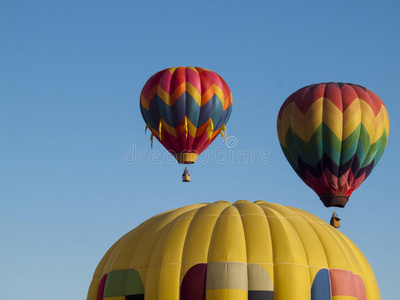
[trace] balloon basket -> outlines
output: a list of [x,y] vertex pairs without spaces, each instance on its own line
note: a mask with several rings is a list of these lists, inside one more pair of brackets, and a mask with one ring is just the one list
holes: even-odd
[[340,219],[332,217],[330,222],[330,226],[331,225],[335,228],[340,228]]
[[190,182],[190,175],[189,174],[185,174],[183,175],[182,176],[182,181],[185,182]]
[[340,220],[341,220],[338,216],[336,212],[334,211],[331,218],[330,223],[330,225],[334,227],[335,228],[340,228]]

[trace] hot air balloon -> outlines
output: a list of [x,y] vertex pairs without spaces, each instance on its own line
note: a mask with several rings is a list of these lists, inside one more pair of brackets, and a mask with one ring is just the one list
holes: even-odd
[[389,131],[389,120],[387,111],[381,99],[373,92],[361,86],[353,84],[331,82],[311,85],[302,88],[292,94],[283,104],[278,115],[277,128],[280,144],[284,154],[292,167],[303,181],[318,194],[325,206],[331,206],[344,207],[353,191],[367,178],[380,159],[386,147]]
[[156,215],[143,223],[118,240],[106,253],[96,269],[88,293],[87,300],[131,300],[135,299],[208,300],[319,300],[342,299],[380,300],[379,289],[372,270],[368,262],[356,245],[344,235],[314,215],[298,209],[261,201],[251,202],[243,200],[232,203],[225,201],[219,201],[212,203],[193,204]]
[[193,164],[196,159],[214,140],[220,133],[224,138],[226,131],[225,126],[230,116],[232,108],[232,97],[229,87],[219,75],[209,70],[197,67],[173,67],[161,71],[153,75],[145,84],[140,96],[140,109],[147,128],[151,130],[151,142],[154,137],[182,164]]

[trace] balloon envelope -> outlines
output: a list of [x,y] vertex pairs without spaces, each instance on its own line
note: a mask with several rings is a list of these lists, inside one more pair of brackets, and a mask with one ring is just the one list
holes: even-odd
[[260,201],[253,203],[242,199],[232,204],[226,201],[195,204],[162,213],[146,221],[125,235],[110,248],[97,267],[88,294],[88,300],[168,299],[175,300],[202,300],[206,299],[225,300],[320,300],[341,299],[380,300],[379,290],[372,269],[359,249],[343,234],[312,214],[298,209]]
[[340,83],[322,83],[303,87],[291,95],[283,104],[278,115],[277,126],[278,135],[281,147],[287,159],[300,178],[319,195],[325,205],[344,207],[350,195],[369,175],[380,159],[386,146],[389,132],[389,120],[387,111],[381,99],[373,92],[359,85]]
[[219,75],[209,70],[197,67],[175,67],[163,70],[153,75],[144,86],[140,98],[140,107],[143,118],[151,132],[170,153],[175,156],[179,163],[194,163],[196,159],[213,141],[220,134],[224,136],[225,126],[230,116],[232,108],[232,97],[229,87]]

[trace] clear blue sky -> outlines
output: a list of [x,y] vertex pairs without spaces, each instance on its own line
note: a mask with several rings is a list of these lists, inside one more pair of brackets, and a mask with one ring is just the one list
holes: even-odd
[[[0,5],[0,242],[0,282],[2,299],[84,299],[96,266],[108,248],[121,236],[155,214],[192,203],[245,199],[252,201],[260,199],[306,210],[328,221],[331,211],[323,206],[314,192],[304,185],[288,164],[280,148],[276,132],[276,117],[282,103],[291,93],[305,85],[326,81],[352,82],[365,86],[380,96],[389,110],[391,130],[386,151],[372,174],[352,196],[347,208],[341,211],[343,232],[358,245],[374,269],[383,300],[397,299],[399,276],[399,235],[398,148],[399,144],[400,18],[400,6],[398,1],[250,1],[102,1],[4,1]],[[180,183],[182,166],[165,162],[158,164],[157,151],[163,155],[164,149],[156,142],[151,153],[149,137],[144,135],[144,124],[139,109],[139,97],[142,86],[153,73],[171,66],[201,66],[219,73],[231,87],[234,103],[232,115],[227,127],[228,133],[238,144],[229,149],[219,138],[210,148],[215,151],[226,151],[226,155],[243,150],[268,153],[268,164],[246,164],[241,161],[220,163],[215,159],[190,167],[192,183]],[[132,149],[144,153],[143,162],[133,162],[129,155]]]

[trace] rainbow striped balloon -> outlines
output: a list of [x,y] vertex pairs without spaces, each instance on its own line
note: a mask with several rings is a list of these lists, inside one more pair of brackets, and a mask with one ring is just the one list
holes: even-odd
[[140,98],[140,104],[141,112],[147,127],[152,131],[151,141],[154,135],[166,149],[176,158],[179,163],[194,163],[198,155],[202,153],[220,133],[224,138],[226,131],[225,125],[230,117],[232,106],[232,97],[229,87],[219,75],[209,70],[197,67],[173,67],[161,71],[153,75],[144,86]]
[[386,146],[389,132],[389,120],[387,111],[381,99],[373,92],[359,85],[342,83],[322,83],[303,87],[291,95],[283,104],[278,115],[277,126],[279,140],[283,151],[287,159],[300,178],[319,195],[325,206],[333,206],[344,207],[350,195],[369,175],[380,159]]

